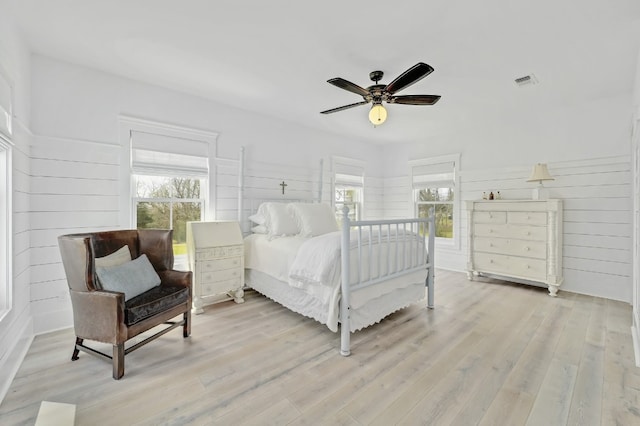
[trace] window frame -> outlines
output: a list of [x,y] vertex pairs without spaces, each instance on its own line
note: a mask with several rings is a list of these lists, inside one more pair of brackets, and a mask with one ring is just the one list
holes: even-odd
[[11,311],[13,305],[13,292],[12,277],[13,279],[12,244],[13,239],[12,232],[12,196],[13,192],[12,183],[12,151],[13,145],[11,141],[2,134],[0,134],[0,162],[2,162],[3,172],[0,176],[0,201],[3,201],[4,208],[0,210],[0,241],[5,241],[0,247],[0,268],[3,272],[0,276],[0,321]]
[[[365,175],[365,162],[361,160],[350,158],[337,156],[333,155],[331,159],[332,178],[331,183],[332,196],[331,201],[332,207],[335,209],[338,222],[342,223],[342,211],[337,209],[339,204],[348,206],[351,204],[356,206],[356,220],[362,220],[364,213],[364,197]],[[341,189],[356,191],[357,197],[357,201],[349,203],[339,202],[337,199],[337,191]],[[346,178],[342,180],[338,177],[342,175]]]
[[[409,167],[410,203],[411,215],[418,216],[419,205],[426,204],[430,205],[443,204],[452,204],[453,208],[453,215],[452,238],[435,237],[435,241],[436,245],[457,250],[460,250],[461,217],[460,210],[461,203],[460,196],[460,154],[454,154],[410,160],[408,163]],[[453,184],[454,198],[452,202],[422,202],[418,201],[418,196],[420,189],[414,187],[414,170],[419,167],[449,163],[453,163]],[[431,188],[440,187],[436,185]],[[422,189],[430,188],[426,186]]]

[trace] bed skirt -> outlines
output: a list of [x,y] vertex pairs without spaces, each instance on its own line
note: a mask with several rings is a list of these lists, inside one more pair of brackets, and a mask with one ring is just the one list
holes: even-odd
[[[426,291],[425,282],[425,272],[417,272],[377,285],[381,287],[388,287],[389,291],[375,297],[368,298],[364,291],[353,292],[351,296],[351,312],[350,331],[356,331],[379,322],[387,316],[396,311],[425,298]],[[251,269],[245,269],[245,282],[248,286],[292,311],[313,319],[329,327],[332,331],[337,332],[337,328],[328,326],[333,322],[329,317],[330,306],[301,290],[291,286],[287,283],[274,278],[267,274]]]

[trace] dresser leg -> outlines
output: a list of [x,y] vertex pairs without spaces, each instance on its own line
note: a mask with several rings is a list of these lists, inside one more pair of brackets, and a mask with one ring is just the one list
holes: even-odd
[[548,287],[549,292],[549,296],[553,297],[557,297],[558,287],[559,286],[555,285],[549,284]]
[[239,288],[233,293],[234,295],[234,301],[239,304],[244,302],[243,295],[244,297],[244,292],[243,288]]
[[474,275],[473,271],[467,271],[467,274],[468,280],[473,281],[474,279]]

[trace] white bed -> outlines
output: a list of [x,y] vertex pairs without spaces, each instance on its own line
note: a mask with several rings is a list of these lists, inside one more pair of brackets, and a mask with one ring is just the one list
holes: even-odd
[[[293,311],[316,320],[335,332],[341,329],[341,355],[350,355],[350,333],[379,322],[388,315],[428,296],[428,306],[433,308],[433,218],[377,221],[350,221],[345,208],[342,231],[338,229],[331,207],[319,204],[285,203],[264,203],[253,217],[258,222],[267,221],[252,229],[260,231],[245,237],[245,283],[250,287]],[[292,217],[295,224],[288,222]],[[427,227],[429,238],[425,237]]]

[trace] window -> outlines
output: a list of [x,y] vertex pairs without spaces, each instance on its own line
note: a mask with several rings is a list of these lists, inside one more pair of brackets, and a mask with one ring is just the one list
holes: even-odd
[[343,216],[343,207],[346,206],[350,209],[348,215],[351,221],[359,220],[361,216],[360,211],[360,204],[361,188],[340,187],[336,186],[335,193],[335,208],[336,216],[340,222]]
[[459,155],[411,161],[411,177],[414,206],[417,217],[428,217],[431,210],[435,212],[435,238],[441,242],[447,241],[452,244],[458,245],[458,207],[459,203],[457,193],[457,178],[456,167],[459,163]]
[[12,305],[12,241],[13,243],[11,222],[12,214],[12,141],[12,123],[13,87],[4,69],[0,65],[0,319],[9,311]]
[[0,135],[0,243],[0,319],[11,307],[11,290],[12,274],[11,249],[12,245],[11,226],[11,196],[12,192],[11,185],[11,144]]
[[333,168],[334,172],[333,179],[334,199],[333,201],[338,222],[342,221],[344,205],[349,208],[349,216],[350,220],[360,220],[362,216],[362,210],[364,179],[364,163],[358,160],[345,158],[333,157]]
[[133,175],[136,189],[134,200],[135,218],[135,228],[140,229],[150,229],[154,228],[173,229],[173,247],[176,260],[182,266],[187,265],[183,258],[186,253],[186,222],[191,221],[200,221],[204,219],[204,210],[205,200],[201,196],[201,188],[205,185],[205,179],[194,178],[185,176],[165,176]]
[[131,199],[131,222],[136,229],[160,228],[173,230],[174,267],[178,269],[188,269],[186,242],[186,230],[187,222],[205,220],[208,202],[209,186],[209,160],[210,144],[215,141],[215,135],[197,131],[134,119],[123,119],[124,124],[128,127],[127,133],[130,143],[131,175],[132,192]]

